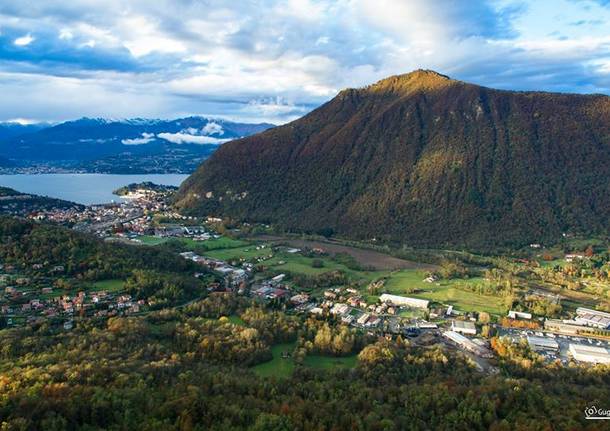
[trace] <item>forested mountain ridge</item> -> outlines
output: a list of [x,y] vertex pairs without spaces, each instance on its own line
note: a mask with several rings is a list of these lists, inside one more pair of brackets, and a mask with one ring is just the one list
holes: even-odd
[[460,82],[434,72],[421,70],[389,78],[364,88],[344,90],[327,103],[297,121],[224,145],[181,186],[176,206],[191,213],[216,213],[253,221],[263,221],[298,230],[338,233],[354,237],[399,240],[416,245],[488,247],[549,240],[569,231],[607,233],[610,216],[610,100],[609,96],[503,91]]

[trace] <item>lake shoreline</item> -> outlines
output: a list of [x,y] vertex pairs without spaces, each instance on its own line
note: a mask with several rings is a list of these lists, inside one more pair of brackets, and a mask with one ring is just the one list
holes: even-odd
[[139,183],[147,181],[157,184],[172,186],[178,186],[189,176],[185,174],[126,174],[62,173],[52,174],[37,173],[33,174],[20,174],[0,175],[0,186],[8,187],[23,193],[39,195],[73,202],[85,205],[101,204],[122,201],[121,197],[112,193],[121,187],[134,183]]

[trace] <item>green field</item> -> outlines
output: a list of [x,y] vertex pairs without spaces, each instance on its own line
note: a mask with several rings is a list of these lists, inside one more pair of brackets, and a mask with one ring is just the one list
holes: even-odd
[[94,282],[92,287],[96,290],[104,290],[110,292],[115,292],[123,290],[124,286],[124,281],[119,279],[112,279],[99,281]]
[[423,281],[426,275],[424,271],[414,270],[403,270],[391,274],[387,280],[385,286],[385,291],[393,294],[425,299],[436,302],[448,305],[453,305],[458,311],[485,311],[497,315],[504,314],[506,310],[501,297],[483,295],[454,287],[458,284],[463,283],[472,283],[474,284],[486,282],[481,278],[477,278],[450,280],[442,280],[436,283],[427,283]]
[[[286,358],[282,358],[282,353],[285,352],[292,354],[296,346],[296,342],[291,343],[284,343],[275,345],[271,348],[273,359],[267,362],[252,367],[252,370],[258,375],[262,377],[273,377],[284,378],[288,377],[293,373],[295,366],[293,359],[290,357]],[[352,368],[356,366],[358,358],[356,354],[345,357],[330,357],[318,355],[307,355],[303,365],[311,368],[323,370],[329,370],[343,368]]]
[[210,249],[206,254],[206,256],[215,259],[227,261],[227,260],[240,259],[246,259],[246,260],[263,257],[267,257],[273,253],[270,247],[266,247],[262,249],[257,250],[255,244],[245,246],[228,248],[229,247],[219,247],[215,249]]
[[424,278],[426,278],[426,272],[418,270],[403,270],[392,273],[385,282],[384,290],[388,293],[399,295],[407,295],[411,292],[417,289],[422,289],[429,288],[432,284],[423,282]]
[[[257,250],[255,243],[244,247],[230,248],[211,250],[205,253],[206,256],[211,258],[225,261],[238,260],[249,260],[257,258],[266,258],[260,263],[280,272],[288,272],[314,276],[328,272],[338,270],[345,272],[352,280],[361,280],[367,283],[388,274],[388,271],[360,271],[351,269],[344,265],[333,260],[329,256],[311,257],[307,257],[297,253],[293,254],[285,252],[273,252],[270,246]],[[314,260],[322,260],[323,266],[319,268],[314,268],[313,265]]]
[[304,361],[304,365],[315,369],[330,370],[334,369],[347,368],[352,368],[356,366],[358,359],[357,355],[355,354],[350,356],[344,357],[329,357],[317,355],[310,355],[306,357]]
[[146,236],[142,236],[138,237],[138,240],[143,244],[148,245],[152,245],[152,246],[161,244],[167,241],[168,241],[169,238],[165,237],[159,237],[148,235],[144,235]]
[[294,369],[294,363],[291,357],[287,358],[282,358],[282,353],[287,352],[291,354],[296,346],[295,342],[291,343],[284,343],[275,345],[271,348],[273,359],[267,362],[252,367],[252,370],[261,377],[272,377],[285,378],[290,376]]
[[223,236],[219,238],[215,238],[203,241],[196,241],[190,238],[159,237],[150,235],[139,236],[138,239],[142,244],[149,245],[158,245],[170,241],[179,241],[189,247],[193,247],[202,250],[231,249],[230,248],[242,247],[248,244],[247,242]]

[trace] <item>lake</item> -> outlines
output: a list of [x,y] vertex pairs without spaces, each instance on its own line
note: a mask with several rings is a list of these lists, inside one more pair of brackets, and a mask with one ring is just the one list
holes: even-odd
[[178,186],[189,176],[182,174],[154,174],[132,175],[98,174],[20,174],[18,175],[0,175],[0,186],[5,186],[21,192],[62,199],[87,205],[101,203],[106,203],[119,200],[118,196],[112,194],[113,191],[128,184],[149,181],[157,184]]

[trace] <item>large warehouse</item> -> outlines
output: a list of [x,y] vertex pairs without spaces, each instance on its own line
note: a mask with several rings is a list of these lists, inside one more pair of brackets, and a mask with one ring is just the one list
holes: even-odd
[[569,351],[573,358],[577,361],[582,362],[595,363],[610,364],[610,352],[606,348],[594,346],[577,344],[569,344]]
[[475,343],[470,339],[465,337],[457,332],[451,331],[445,331],[441,334],[450,340],[460,347],[482,357],[493,357],[490,351],[486,348]]
[[528,336],[527,339],[529,346],[535,351],[551,351],[558,352],[559,348],[558,342],[551,338],[535,336]]
[[427,309],[429,304],[428,300],[406,297],[384,293],[379,298],[381,302],[386,303],[390,303],[399,306],[405,306],[417,308],[422,308]]
[[594,327],[602,329],[606,329],[610,328],[610,313],[590,309],[582,307],[578,307],[576,311],[577,315],[575,319],[576,322],[583,325]]

